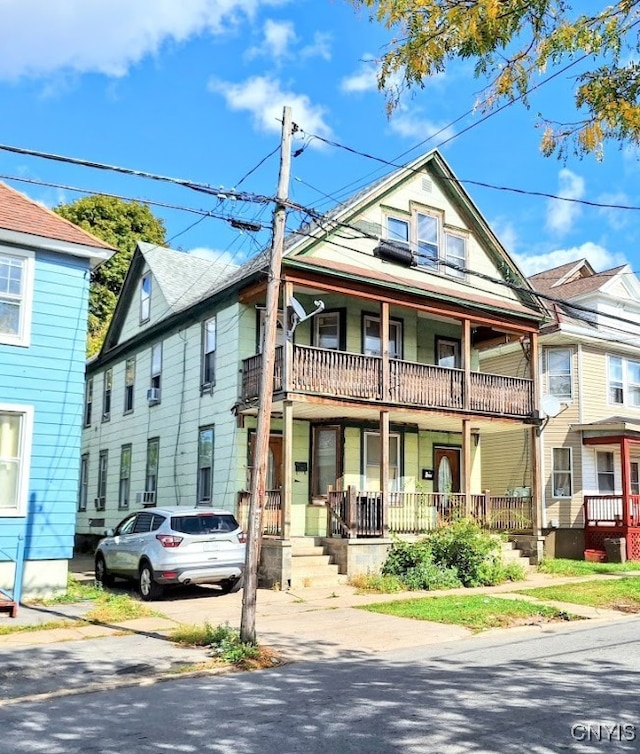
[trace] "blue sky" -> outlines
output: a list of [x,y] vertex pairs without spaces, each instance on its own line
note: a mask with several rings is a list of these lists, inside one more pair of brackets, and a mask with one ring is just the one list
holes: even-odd
[[[612,204],[640,205],[638,150],[607,144],[603,160],[570,158],[566,163],[540,156],[536,113],[573,117],[568,100],[571,82],[565,78],[540,88],[529,111],[516,104],[463,133],[459,132],[481,120],[478,111],[449,126],[482,96],[482,82],[473,79],[471,65],[458,65],[426,83],[425,88],[403,98],[399,109],[387,119],[384,94],[376,90],[375,61],[390,34],[342,0],[5,0],[0,5],[0,100],[3,114],[0,143],[76,157],[231,188],[279,144],[282,105],[291,105],[294,120],[302,130],[293,146],[304,151],[292,162],[291,196],[297,202],[323,211],[388,170],[375,161],[328,146],[310,136],[316,134],[390,161],[402,163],[450,139],[441,149],[458,178]],[[528,274],[586,256],[598,271],[625,262],[639,270],[640,219],[637,212],[603,209],[468,185],[467,190],[514,258]],[[101,191],[270,222],[270,207],[214,199],[179,187],[0,151],[0,174]],[[268,233],[239,232],[218,220],[186,212],[153,208],[164,219],[172,246],[204,255],[220,252],[241,262],[268,240]],[[239,185],[243,191],[274,195],[279,161],[275,154]],[[80,196],[69,190],[7,181],[48,206]],[[290,228],[298,224],[301,215],[290,216]]]

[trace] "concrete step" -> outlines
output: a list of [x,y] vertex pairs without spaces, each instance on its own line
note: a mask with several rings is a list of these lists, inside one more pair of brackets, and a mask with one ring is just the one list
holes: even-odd
[[501,557],[504,563],[516,563],[521,566],[526,570],[530,570],[532,567],[529,557],[523,554],[520,550],[516,549],[513,542],[506,542],[501,544]]
[[348,577],[343,575],[337,576],[316,575],[302,576],[296,574],[292,576],[290,589],[296,589],[314,587],[336,587],[348,583]]
[[315,565],[300,563],[296,563],[296,559],[292,558],[292,577],[303,577],[320,576],[324,575],[329,576],[338,576],[338,566],[336,565],[326,563],[321,565]]
[[331,564],[331,559],[329,555],[323,554],[321,548],[319,554],[307,554],[301,555],[297,553],[292,553],[292,570],[296,570],[300,568],[315,567],[323,567]]

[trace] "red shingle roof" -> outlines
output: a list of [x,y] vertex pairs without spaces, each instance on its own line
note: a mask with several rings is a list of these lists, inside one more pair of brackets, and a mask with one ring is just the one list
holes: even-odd
[[103,249],[112,249],[113,247],[85,231],[19,192],[3,183],[0,183],[0,228],[16,232],[20,232],[65,242]]

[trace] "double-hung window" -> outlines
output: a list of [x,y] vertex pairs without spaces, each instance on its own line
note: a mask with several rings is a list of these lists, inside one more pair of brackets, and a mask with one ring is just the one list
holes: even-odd
[[572,497],[572,457],[570,448],[553,448],[552,453],[552,461],[553,465],[552,472],[552,496],[556,498]]
[[[364,315],[363,320],[363,351],[366,355],[379,356],[382,354],[380,318],[373,315]],[[389,357],[395,359],[402,359],[402,320],[389,320]]]
[[0,516],[26,516],[28,491],[30,455],[33,421],[33,412],[31,407],[15,405],[0,404]]
[[[364,435],[364,463],[365,489],[369,491],[379,491],[381,487],[380,472],[381,448],[381,438],[379,433],[366,431]],[[389,434],[389,468],[388,472],[389,484],[389,491],[397,491],[399,487],[400,473],[400,434]]]
[[93,378],[89,378],[85,385],[85,394],[84,417],[84,426],[87,427],[91,426],[92,416],[93,392]]
[[549,348],[546,352],[548,393],[560,399],[571,399],[572,395],[572,353],[570,348]]
[[106,510],[106,498],[108,469],[108,450],[101,450],[99,454],[98,476],[97,493],[95,501],[95,506],[97,510]]
[[603,494],[613,493],[615,489],[614,454],[609,451],[600,451],[596,453],[598,493]]
[[344,334],[342,324],[342,317],[340,311],[324,312],[313,317],[313,344],[317,347],[329,350],[344,350]]
[[153,503],[157,504],[156,498],[157,494],[159,459],[159,438],[148,438],[147,445],[146,472],[145,477],[145,497],[148,504]]
[[198,468],[197,491],[197,504],[210,505],[212,498],[212,483],[214,454],[214,430],[213,425],[199,429],[198,448]]
[[140,324],[147,322],[150,318],[151,296],[151,288],[152,282],[151,277],[151,273],[147,273],[142,277],[140,285]]
[[465,278],[467,247],[467,240],[463,231],[451,229],[444,225],[443,218],[439,213],[415,210],[407,217],[388,215],[386,219],[386,235],[389,240],[408,244],[413,256],[414,262],[417,266],[437,271],[452,277]]
[[624,405],[632,407],[640,407],[640,362],[629,360],[614,356],[608,356],[608,388],[609,404]]
[[89,454],[83,454],[81,457],[79,480],[78,499],[78,511],[87,511],[88,489],[89,457]]
[[215,382],[215,366],[216,344],[216,318],[215,316],[203,322],[202,327],[202,345],[201,388],[210,388],[214,386]]
[[161,392],[160,394],[162,377],[162,343],[157,343],[152,346],[151,353],[151,363],[150,402],[158,403],[160,400]]
[[125,510],[129,508],[130,492],[131,461],[132,459],[132,444],[126,444],[121,446],[120,470],[119,488],[118,509]]
[[21,346],[28,346],[30,342],[31,316],[33,287],[34,263],[34,255],[30,251],[0,251],[0,343]]
[[126,360],[125,371],[124,405],[124,414],[133,412],[134,408],[135,369],[136,365],[135,356]]
[[111,409],[112,386],[113,380],[113,370],[110,368],[104,372],[103,395],[103,407],[102,420],[103,422],[110,421]]

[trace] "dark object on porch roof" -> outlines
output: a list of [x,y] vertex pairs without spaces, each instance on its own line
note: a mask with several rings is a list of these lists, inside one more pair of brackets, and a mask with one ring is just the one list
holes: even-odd
[[386,239],[381,239],[378,245],[373,250],[374,256],[386,261],[394,262],[406,266],[417,266],[417,261],[413,253],[408,244],[404,242]]
[[618,538],[604,538],[604,544],[608,562],[617,563],[621,563],[626,562],[627,558],[626,551],[626,539],[618,537]]

